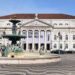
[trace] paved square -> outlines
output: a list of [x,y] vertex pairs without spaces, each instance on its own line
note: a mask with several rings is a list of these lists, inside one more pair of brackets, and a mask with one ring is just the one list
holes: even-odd
[[58,63],[54,63],[41,65],[0,65],[0,75],[75,75],[75,54],[66,54],[68,55],[64,54],[66,55],[60,55],[62,59],[62,61]]

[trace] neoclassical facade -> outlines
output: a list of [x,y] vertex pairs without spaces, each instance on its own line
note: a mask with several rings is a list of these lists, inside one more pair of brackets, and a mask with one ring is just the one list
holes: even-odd
[[3,38],[2,36],[4,33],[7,34],[12,34],[12,23],[8,21],[12,18],[12,20],[15,15],[16,19],[20,20],[21,22],[17,24],[17,34],[22,33],[20,34],[25,36],[25,38],[20,40],[21,41],[17,41],[18,45],[19,43],[23,49],[27,51],[31,51],[31,50],[35,51],[39,51],[42,46],[46,51],[56,50],[58,49],[67,51],[70,50],[75,50],[75,16],[64,14],[11,14],[13,15],[0,16],[0,44],[2,45],[6,45],[11,44],[11,41],[8,39]]

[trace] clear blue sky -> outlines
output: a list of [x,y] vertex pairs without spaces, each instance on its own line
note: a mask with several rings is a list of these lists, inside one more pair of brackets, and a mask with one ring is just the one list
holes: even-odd
[[0,15],[5,15],[15,13],[63,13],[68,14],[75,15],[75,0],[0,0]]

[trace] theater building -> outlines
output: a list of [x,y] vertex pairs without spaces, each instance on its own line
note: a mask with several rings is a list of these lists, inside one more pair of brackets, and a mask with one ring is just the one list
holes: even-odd
[[56,50],[58,49],[67,51],[70,50],[75,50],[75,16],[64,14],[11,14],[13,15],[0,16],[0,44],[2,45],[6,45],[11,44],[11,41],[8,39],[3,38],[2,35],[5,34],[12,34],[12,23],[8,21],[11,19],[13,19],[13,17],[17,17],[15,18],[19,20],[22,21],[18,23],[17,26],[17,34],[21,33],[21,35],[23,35],[27,38],[22,39],[19,41],[16,42],[21,45],[21,48],[22,46],[24,50],[29,51],[33,50],[34,51],[39,51],[42,46],[43,46],[43,48],[47,51]]

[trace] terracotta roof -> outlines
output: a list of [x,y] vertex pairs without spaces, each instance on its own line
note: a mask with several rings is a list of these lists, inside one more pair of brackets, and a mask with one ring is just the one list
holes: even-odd
[[0,16],[0,19],[12,19],[10,18],[14,19],[12,18],[21,19],[34,19],[35,18],[35,14],[12,14],[12,15]]
[[[36,16],[40,19],[75,19],[75,16],[64,14],[39,14]],[[10,18],[14,19],[12,18],[21,19],[34,19],[36,15],[34,14],[10,14],[12,15],[0,16],[0,19],[12,19]]]
[[42,18],[47,19],[75,19],[75,16],[64,14],[39,14],[38,17],[40,19],[44,19]]

